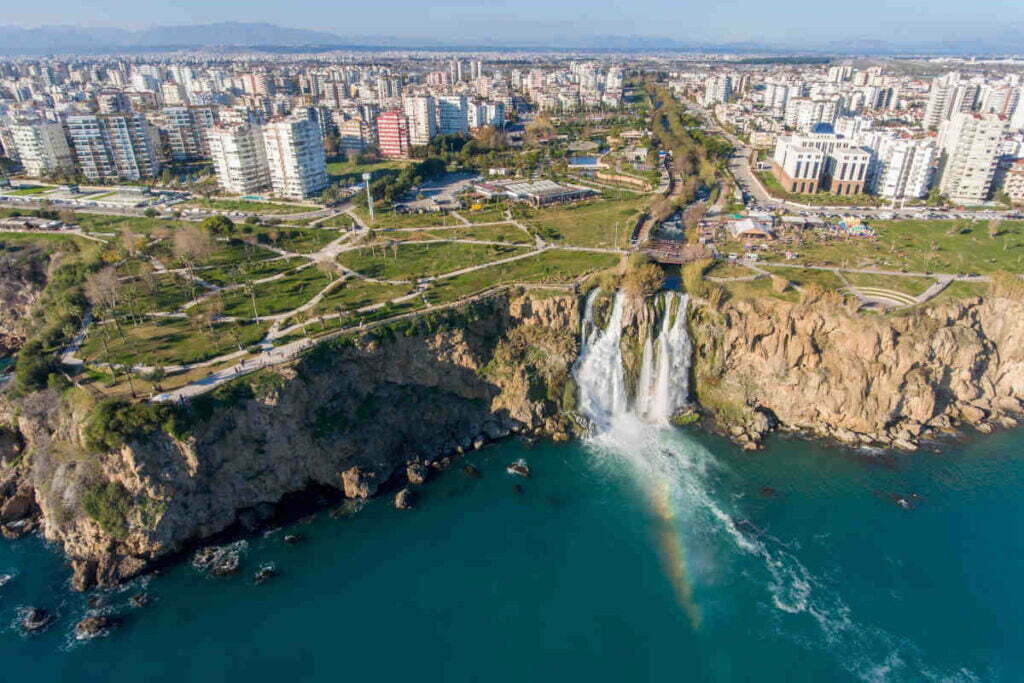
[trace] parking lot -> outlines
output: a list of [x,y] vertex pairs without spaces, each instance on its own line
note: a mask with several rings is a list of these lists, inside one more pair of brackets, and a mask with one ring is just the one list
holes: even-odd
[[[407,196],[402,198],[401,205],[411,210],[434,210],[457,207],[457,195],[474,183],[480,181],[480,176],[472,173],[453,173],[424,183],[412,189]],[[423,199],[416,199],[422,194]]]

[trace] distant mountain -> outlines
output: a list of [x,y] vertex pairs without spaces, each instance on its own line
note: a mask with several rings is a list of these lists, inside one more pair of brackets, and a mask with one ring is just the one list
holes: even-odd
[[843,40],[801,41],[797,50],[792,41],[748,41],[680,40],[668,37],[624,35],[560,35],[557,39],[547,35],[515,38],[492,36],[447,40],[434,37],[344,36],[328,31],[287,28],[265,23],[222,22],[202,25],[156,26],[141,30],[55,26],[32,28],[0,26],[0,55],[29,55],[208,48],[256,48],[266,50],[300,51],[303,47],[317,49],[359,47],[375,49],[530,50],[651,52],[655,51],[792,54],[796,52],[838,55],[875,55],[918,54],[957,55],[1010,54],[1024,52],[1024,25],[1010,24],[979,37],[966,32],[931,33],[924,39],[910,36],[897,40],[853,36]]
[[121,49],[223,47],[241,47],[264,46],[286,47],[341,44],[345,40],[334,33],[301,29],[286,28],[264,23],[221,22],[212,24],[175,26],[157,26],[137,31],[114,28],[91,28],[68,26],[47,26],[35,28],[0,26],[0,51],[7,54],[31,53],[36,54],[56,52],[64,53],[77,51],[104,52]]

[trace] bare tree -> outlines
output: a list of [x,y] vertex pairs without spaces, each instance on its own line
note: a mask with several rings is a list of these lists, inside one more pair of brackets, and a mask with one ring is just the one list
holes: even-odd
[[173,254],[181,260],[189,277],[192,299],[196,298],[196,282],[195,267],[197,263],[209,257],[214,252],[214,244],[209,234],[197,226],[189,225],[178,229],[174,234]]

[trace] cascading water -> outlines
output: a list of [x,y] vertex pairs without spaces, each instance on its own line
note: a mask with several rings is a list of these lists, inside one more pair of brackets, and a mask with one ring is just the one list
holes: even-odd
[[[666,291],[652,304],[654,312],[661,311],[656,336],[642,340],[643,356],[634,397],[628,395],[621,349],[625,303],[623,294],[617,294],[603,330],[594,321],[598,292],[588,296],[583,323],[581,354],[573,370],[579,393],[578,407],[591,426],[587,442],[596,456],[605,458],[611,468],[625,462],[648,498],[656,521],[655,535],[668,579],[694,628],[699,628],[703,618],[698,603],[701,573],[694,575],[691,565],[706,573],[714,561],[702,556],[712,547],[726,546],[732,556],[755,562],[771,605],[782,614],[811,617],[820,629],[820,646],[835,654],[850,672],[872,681],[898,663],[917,658],[915,645],[898,642],[887,632],[854,622],[842,597],[824,580],[813,575],[799,560],[792,548],[741,518],[735,502],[717,491],[726,469],[707,449],[670,425],[670,418],[687,405],[692,348],[687,329],[687,296]],[[866,660],[863,653],[887,650],[894,654],[884,662]]]

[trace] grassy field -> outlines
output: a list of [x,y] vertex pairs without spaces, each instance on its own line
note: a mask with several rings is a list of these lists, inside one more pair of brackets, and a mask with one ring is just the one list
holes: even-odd
[[290,270],[308,262],[305,258],[294,257],[287,258],[274,258],[249,262],[244,265],[244,272],[242,272],[242,264],[226,264],[197,270],[197,276],[209,283],[222,287],[249,279],[256,280],[266,278]]
[[458,212],[464,217],[472,223],[483,223],[505,221],[506,205],[501,205],[493,206],[487,205],[479,210],[468,209]]
[[[626,248],[635,223],[647,202],[644,197],[618,201],[595,201],[566,206],[526,210],[525,224],[537,230],[540,235],[549,241],[579,246],[610,248]],[[618,223],[618,240],[614,239]]]
[[973,282],[953,281],[946,288],[927,303],[931,304],[958,299],[967,298],[982,297],[986,295],[989,287],[987,283],[977,282]]
[[801,262],[849,267],[871,267],[881,269],[945,273],[988,273],[1001,269],[1024,273],[1024,221],[1004,221],[1000,226],[1000,234],[994,239],[989,236],[986,223],[948,220],[929,221],[903,220],[899,221],[879,221],[872,223],[878,234],[877,240],[855,239],[847,241],[824,242],[806,241],[798,248]]
[[292,252],[306,254],[317,251],[335,239],[341,236],[341,232],[327,228],[271,228],[256,228],[253,233],[259,236],[269,245]]
[[404,240],[411,239],[423,240],[428,239],[464,239],[522,244],[533,244],[534,240],[532,236],[510,223],[503,224],[476,226],[476,225],[451,228],[445,228],[389,233],[384,233],[384,237]]
[[122,304],[117,313],[122,316],[132,311],[137,312],[174,312],[190,300],[192,287],[186,279],[173,274],[153,275],[129,281],[123,284]]
[[[92,327],[81,351],[82,357],[91,362],[112,362],[122,364],[167,365],[201,362],[245,347],[258,341],[264,337],[268,326],[264,324],[223,323],[215,324],[212,332],[205,326],[182,318],[153,319],[137,326],[122,325],[124,340],[110,324]],[[105,334],[109,355],[105,352],[102,339]]]
[[817,284],[826,289],[840,289],[846,286],[842,279],[831,271],[811,269],[784,267],[767,269],[773,274],[785,278],[798,287],[803,287],[812,284]]
[[254,201],[238,199],[194,199],[177,206],[184,208],[188,207],[224,211],[234,211],[265,214],[295,214],[317,210],[320,206],[275,202]]
[[392,170],[399,171],[411,162],[396,160],[391,160],[374,163],[364,164],[347,161],[332,161],[327,164],[327,173],[332,176],[332,180],[353,183],[362,182],[361,174],[367,172],[374,173],[384,170]]
[[840,195],[827,193],[803,194],[786,192],[772,173],[767,171],[756,173],[769,194],[776,198],[798,203],[817,206],[875,206],[881,204],[880,198],[865,194],[851,195]]
[[[255,285],[256,311],[260,316],[276,315],[292,310],[306,303],[329,284],[330,279],[315,267],[309,267],[286,275],[279,279]],[[250,296],[243,288],[222,294],[224,315],[246,318],[253,317],[252,301]]]
[[361,219],[362,223],[373,229],[412,228],[419,228],[441,226],[451,226],[463,224],[456,217],[435,212],[425,213],[410,213],[406,214],[396,213],[390,209],[375,209],[374,221],[370,220],[368,211],[360,206],[354,211]]
[[743,265],[726,260],[720,260],[715,262],[712,266],[706,273],[708,276],[720,278],[734,278],[749,277],[758,275],[759,273]]
[[432,303],[450,302],[500,284],[525,283],[568,284],[586,274],[612,267],[618,263],[620,257],[610,254],[597,254],[589,252],[575,252],[552,249],[511,263],[497,265],[433,282],[427,294],[428,300]]
[[935,283],[933,279],[920,277],[876,274],[854,273],[843,273],[846,280],[853,286],[872,287],[892,290],[914,296],[920,295]]
[[413,244],[398,245],[397,257],[391,249],[378,247],[375,254],[367,247],[341,253],[338,259],[341,264],[350,269],[369,277],[391,280],[409,280],[451,272],[470,266],[478,265],[524,253],[523,249],[511,246],[485,245],[451,243]]
[[22,187],[5,191],[4,194],[15,196],[28,196],[41,194],[49,191],[53,189],[52,187],[32,186],[34,187]]
[[372,282],[356,278],[348,280],[343,284],[332,289],[319,303],[314,309],[314,313],[324,313],[335,312],[339,310],[352,310],[384,302],[408,294],[411,290],[411,286]]
[[319,223],[318,222],[318,227],[331,228],[351,228],[354,224],[354,220],[348,214],[340,214],[326,219]]

